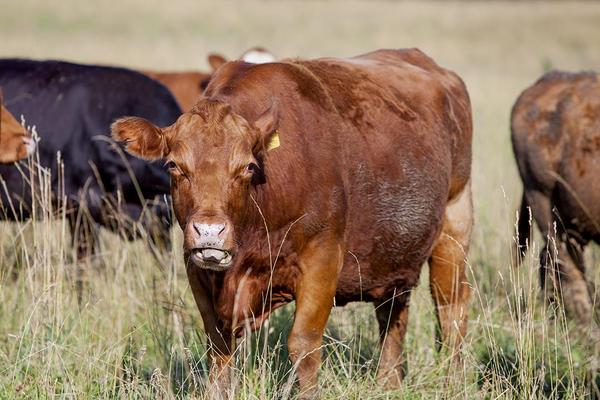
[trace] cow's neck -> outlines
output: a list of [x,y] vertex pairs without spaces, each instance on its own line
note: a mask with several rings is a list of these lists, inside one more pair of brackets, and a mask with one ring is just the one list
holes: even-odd
[[272,310],[292,300],[298,274],[296,254],[287,227],[267,233],[264,227],[251,232],[246,232],[241,242],[237,263],[229,270],[213,281],[213,299],[216,311],[226,327],[232,329],[245,326],[258,327],[270,314]]
[[214,273],[221,276],[212,280],[212,292],[215,309],[226,327],[230,324],[238,327],[244,324],[260,324],[270,313],[275,308],[292,300],[298,274],[297,261],[298,244],[295,242],[297,229],[301,229],[302,214],[301,201],[294,203],[288,198],[290,194],[273,182],[252,189],[252,196],[246,210],[246,219],[245,228],[239,227],[236,235],[239,245],[234,266],[225,273]]

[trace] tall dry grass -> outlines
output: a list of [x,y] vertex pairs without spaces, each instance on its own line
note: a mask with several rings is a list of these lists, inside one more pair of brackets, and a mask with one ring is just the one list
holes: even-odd
[[[133,398],[203,398],[207,390],[206,339],[183,272],[178,232],[173,232],[174,250],[154,257],[142,239],[136,243],[124,243],[117,234],[102,233],[99,253],[81,267],[74,252],[63,208],[50,200],[49,175],[30,160],[20,165],[39,201],[35,205],[35,220],[3,226],[0,269],[0,338],[0,397]],[[408,374],[401,392],[384,392],[374,381],[378,360],[378,337],[372,306],[355,304],[334,311],[327,329],[322,349],[324,360],[321,370],[321,391],[323,398],[576,398],[596,396],[597,360],[588,332],[582,332],[565,317],[560,309],[548,310],[538,294],[537,263],[534,249],[521,270],[483,271],[471,265],[469,278],[473,285],[472,320],[464,348],[462,369],[457,369],[447,354],[436,352],[434,341],[435,319],[427,288],[427,271],[412,299],[409,331],[406,344]],[[257,332],[241,338],[236,356],[236,388],[234,399],[287,399],[296,396],[293,369],[288,360],[285,344],[293,316],[293,304],[279,311]]]
[[[510,248],[520,187],[509,144],[508,121],[510,108],[518,93],[548,68],[599,69],[600,5],[592,3],[458,2],[432,3],[328,1],[324,2],[148,2],[139,0],[84,2],[1,1],[0,7],[0,56],[53,57],[138,67],[186,68],[203,67],[205,54],[216,49],[232,57],[259,43],[281,56],[351,55],[381,47],[419,47],[463,76],[472,95],[475,124],[473,175],[477,216],[469,267],[473,291],[470,328],[464,347],[464,369],[453,368],[445,354],[435,352],[433,308],[428,294],[426,268],[421,284],[413,294],[406,348],[408,375],[400,392],[384,392],[373,382],[378,355],[376,323],[371,306],[357,303],[332,312],[323,347],[324,361],[321,370],[322,398],[597,398],[597,356],[587,333],[581,332],[558,310],[547,309],[538,292],[537,251],[542,243],[539,234],[523,266],[517,271],[510,266]],[[172,231],[173,249],[155,257],[142,240],[127,243],[114,234],[102,232],[97,255],[79,268],[64,215],[64,202],[50,203],[50,190],[61,200],[60,190],[49,186],[48,176],[29,162],[19,164],[38,195],[35,220],[0,224],[0,398],[168,398],[179,397],[202,398],[206,382],[206,341],[183,269],[180,232]],[[268,325],[242,340],[237,356],[237,398],[294,398],[295,390],[285,345],[293,315],[293,304],[275,313]],[[600,254],[595,247],[586,252],[590,281],[597,283]],[[78,285],[82,283],[82,297],[78,303]]]

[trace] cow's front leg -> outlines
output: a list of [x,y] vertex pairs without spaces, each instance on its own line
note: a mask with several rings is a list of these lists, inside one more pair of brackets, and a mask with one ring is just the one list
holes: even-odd
[[188,277],[193,295],[202,317],[205,331],[207,335],[208,343],[208,352],[210,368],[209,375],[208,398],[212,399],[233,398],[232,369],[232,361],[235,342],[231,332],[220,328],[218,322],[217,316],[209,293],[200,276],[202,272],[192,265],[187,266]]
[[296,286],[296,309],[293,327],[288,339],[288,346],[291,362],[295,366],[300,388],[300,398],[311,398],[316,395],[317,374],[321,359],[321,348],[323,332],[331,310],[337,286],[338,277],[343,260],[341,243],[333,240],[330,241],[315,241],[308,245],[299,257],[299,267],[301,271],[301,276]]

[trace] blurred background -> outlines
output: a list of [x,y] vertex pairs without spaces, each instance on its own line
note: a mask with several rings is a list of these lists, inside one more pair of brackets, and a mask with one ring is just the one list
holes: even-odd
[[[600,2],[521,2],[479,1],[475,2],[325,1],[162,1],[132,0],[62,1],[0,0],[0,57],[20,57],[125,66],[139,69],[208,71],[207,54],[214,52],[233,59],[252,46],[263,46],[278,58],[334,56],[351,56],[381,48],[418,47],[443,66],[457,72],[465,81],[472,99],[474,122],[473,170],[476,223],[470,256],[474,289],[465,375],[447,386],[448,369],[433,349],[433,316],[426,286],[415,292],[407,343],[408,367],[406,386],[402,393],[365,392],[373,377],[364,377],[376,361],[376,331],[371,309],[362,304],[335,311],[328,331],[330,348],[322,371],[326,398],[381,398],[462,397],[508,398],[577,397],[586,393],[593,398],[597,358],[582,340],[570,336],[567,323],[555,320],[550,324],[537,297],[536,255],[518,272],[511,270],[509,252],[521,188],[510,144],[509,114],[518,94],[549,70],[600,70]],[[200,396],[205,362],[201,324],[185,279],[178,242],[162,267],[146,253],[143,245],[127,243],[106,233],[103,258],[89,279],[90,302],[79,312],[69,290],[69,256],[59,256],[67,239],[36,239],[49,246],[45,258],[35,255],[27,240],[16,241],[15,236],[43,234],[28,226],[3,223],[0,285],[0,397],[56,394],[67,397],[154,396]],[[291,394],[277,391],[288,375],[284,352],[285,331],[292,315],[288,306],[274,317],[268,343],[275,352],[261,353],[260,336],[242,358],[242,367],[250,371],[239,398],[284,398]],[[598,282],[599,251],[593,248],[587,253],[592,281]],[[520,301],[536,304],[525,323],[516,316]],[[48,270],[37,287],[35,274],[21,271],[37,266]],[[57,256],[66,270],[59,273],[49,265]],[[49,221],[47,230],[62,229]]]
[[185,69],[208,71],[207,56],[210,52],[221,53],[230,60],[252,46],[263,46],[279,58],[296,57],[351,56],[381,48],[418,47],[443,66],[455,70],[465,81],[472,97],[475,126],[474,176],[478,205],[493,213],[504,200],[499,184],[504,185],[510,198],[518,197],[519,186],[509,146],[509,113],[517,95],[545,72],[552,69],[577,70],[597,69],[600,62],[600,5],[593,2],[504,2],[491,1],[469,2],[331,1],[242,1],[238,2],[182,1],[100,0],[92,3],[68,0],[52,3],[32,0],[12,1],[3,0],[0,18],[0,57],[56,58],[88,63],[119,65],[140,69],[174,70]]

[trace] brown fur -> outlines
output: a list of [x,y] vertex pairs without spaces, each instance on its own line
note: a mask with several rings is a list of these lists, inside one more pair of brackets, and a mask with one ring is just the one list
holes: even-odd
[[[515,251],[517,265],[525,252],[530,230],[529,221],[529,208],[544,238],[556,237],[558,243],[554,246],[548,243],[541,253],[541,281],[550,301],[556,300],[553,295],[557,288],[568,311],[586,325],[592,320],[592,304],[585,279],[582,252],[585,245],[590,241],[600,242],[600,162],[600,81],[595,73],[576,73],[552,72],[544,76],[523,92],[513,107],[511,122],[513,148],[524,186],[524,192],[518,229],[518,247]],[[553,260],[548,255],[557,253],[557,267],[552,267]]]
[[158,81],[167,87],[171,92],[184,112],[189,111],[199,98],[202,92],[207,85],[210,78],[211,74],[198,71],[163,72],[157,71],[146,70],[141,72],[149,77]]
[[210,54],[207,58],[208,62],[212,69],[212,72],[191,71],[160,71],[146,70],[141,72],[149,77],[158,81],[167,87],[176,99],[179,105],[184,112],[189,111],[196,103],[203,91],[207,86],[211,76],[219,67],[227,62],[225,58],[218,54]]
[[32,139],[27,131],[4,106],[0,105],[0,163],[11,163],[27,157],[32,149]]
[[[462,80],[416,49],[408,50],[382,50],[349,59],[327,58],[309,61],[295,60],[259,65],[233,61],[222,66],[214,75],[201,100],[172,126],[163,129],[169,147],[162,156],[172,161],[172,191],[175,214],[184,232],[188,276],[213,346],[211,379],[226,376],[234,339],[247,321],[255,328],[278,306],[295,299],[296,313],[288,344],[303,393],[310,394],[315,387],[323,331],[332,305],[362,300],[375,303],[381,331],[382,355],[378,378],[384,385],[397,386],[401,380],[402,344],[405,333],[410,293],[418,281],[422,265],[429,259],[432,291],[444,342],[457,351],[466,328],[466,305],[469,293],[464,271],[472,223],[470,179],[472,125],[469,98]],[[234,253],[234,264],[222,273],[204,269],[191,262],[196,222],[222,223],[227,236],[223,248]],[[125,121],[116,122],[113,131],[117,141],[151,133]],[[281,146],[267,152],[267,143],[278,133]],[[249,173],[248,164],[258,164]]]
[[[226,58],[219,54],[209,54],[207,60],[213,72],[189,71],[170,72],[164,71],[154,71],[150,70],[142,71],[147,76],[160,82],[168,88],[176,99],[179,105],[184,112],[188,111],[195,105],[203,91],[207,86],[213,73],[219,68],[227,62]],[[266,55],[270,55],[270,52],[261,47],[253,47],[245,52],[239,59],[244,59],[245,55],[253,51],[261,52]]]

